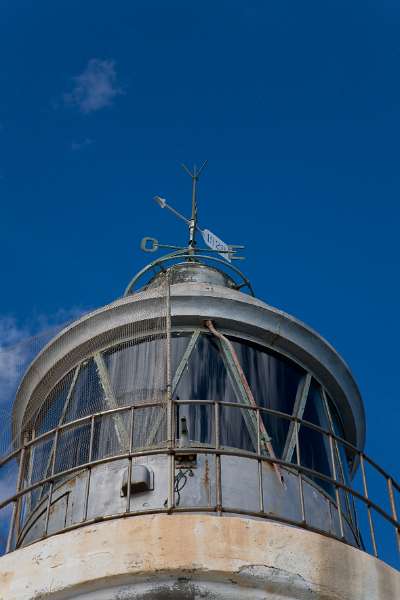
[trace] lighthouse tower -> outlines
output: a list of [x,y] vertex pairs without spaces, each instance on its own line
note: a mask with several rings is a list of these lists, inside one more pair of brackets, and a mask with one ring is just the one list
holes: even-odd
[[[196,189],[200,171],[189,172],[193,180],[192,212],[188,220],[158,196],[157,203],[188,223],[189,241],[187,248],[165,246],[153,238],[144,238],[141,248],[150,253],[166,247],[175,251],[155,259],[133,279],[121,298],[80,318],[61,331],[33,360],[19,385],[12,412],[14,446],[0,464],[0,476],[16,464],[15,488],[1,495],[0,509],[9,513],[7,549],[0,559],[0,600],[140,600],[194,599],[399,600],[400,574],[395,568],[400,534],[398,515],[400,488],[396,481],[364,453],[365,415],[358,387],[346,363],[329,344],[307,325],[256,298],[251,284],[234,265],[241,247],[228,245],[198,224]],[[376,524],[384,522],[384,534]]]

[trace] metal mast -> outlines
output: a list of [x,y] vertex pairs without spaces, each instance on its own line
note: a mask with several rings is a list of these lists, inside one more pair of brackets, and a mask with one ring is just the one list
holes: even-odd
[[197,224],[197,183],[203,170],[207,163],[207,159],[198,171],[195,164],[191,172],[186,165],[182,164],[183,169],[188,173],[192,180],[192,205],[191,218],[189,222],[189,251],[192,255],[196,245],[196,231],[198,227]]

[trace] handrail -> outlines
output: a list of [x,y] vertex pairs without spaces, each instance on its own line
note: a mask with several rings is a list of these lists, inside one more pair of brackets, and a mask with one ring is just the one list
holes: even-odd
[[[189,452],[212,455],[216,457],[229,456],[252,459],[262,464],[266,463],[298,474],[300,485],[303,480],[315,485],[312,480],[316,478],[331,485],[336,493],[339,518],[346,518],[342,511],[338,497],[339,491],[363,503],[368,512],[370,531],[374,555],[378,555],[376,544],[376,529],[371,516],[372,510],[393,527],[400,549],[400,523],[397,516],[394,492],[400,493],[400,484],[372,459],[353,445],[334,433],[301,418],[272,409],[241,403],[224,401],[179,399],[172,401],[173,410],[183,405],[214,406],[214,419],[223,407],[252,411],[258,422],[263,414],[273,416],[294,423],[296,432],[302,427],[316,431],[327,438],[330,444],[334,442],[342,445],[354,454],[361,462],[364,486],[361,491],[341,480],[336,473],[329,475],[295,462],[288,462],[277,457],[264,454],[258,449],[254,451],[222,446],[217,438],[213,444],[198,445],[194,442],[184,447],[179,446],[177,440],[167,447],[166,441],[150,447],[134,448],[131,440],[129,448],[120,448],[111,456],[94,459],[90,449],[89,460],[60,471],[55,469],[55,459],[50,473],[35,482],[27,481],[23,474],[24,464],[34,452],[34,448],[48,439],[58,440],[61,433],[65,430],[72,430],[86,423],[91,426],[91,449],[93,445],[94,422],[116,413],[130,415],[132,420],[135,412],[158,407],[166,408],[165,402],[160,401],[122,406],[97,412],[60,425],[27,442],[4,457],[0,463],[0,480],[12,460],[19,464],[19,475],[15,492],[0,502],[0,511],[10,505],[14,506],[8,540],[14,539],[13,529],[17,523],[22,499],[35,491],[50,485],[50,489],[42,499],[47,499],[47,525],[52,496],[55,484],[80,471],[91,471],[96,466],[121,460],[130,460],[144,456],[169,455],[174,459]],[[386,481],[385,490],[388,495],[391,514],[378,502],[369,496],[364,465],[366,461]],[[222,504],[214,508],[218,512],[233,512],[240,513],[240,507],[233,511]],[[295,521],[296,526],[314,530],[310,523]],[[260,517],[271,518],[270,514],[261,510],[253,514]],[[178,508],[173,502],[168,512],[175,512]],[[282,522],[287,521],[285,515],[281,515]],[[90,519],[84,519],[81,525],[88,523]],[[206,507],[198,506],[197,510],[201,511]],[[336,537],[344,542],[343,535]],[[139,514],[135,511],[127,511],[131,514]],[[11,540],[8,549],[13,549]],[[296,434],[296,447],[299,442]],[[274,519],[279,520],[279,516],[275,515]],[[216,486],[220,485],[216,479]]]

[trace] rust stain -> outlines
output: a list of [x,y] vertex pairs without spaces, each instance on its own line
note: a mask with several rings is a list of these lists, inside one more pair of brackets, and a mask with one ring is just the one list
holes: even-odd
[[207,493],[208,501],[208,506],[211,507],[211,489],[210,484],[209,469],[209,465],[207,457],[205,460],[204,478],[203,479],[204,481],[204,485]]
[[16,576],[16,573],[12,571],[7,571],[0,573],[0,581],[2,592],[0,591],[0,600],[4,599],[3,598],[2,591],[3,593],[5,588],[5,587],[9,585]]

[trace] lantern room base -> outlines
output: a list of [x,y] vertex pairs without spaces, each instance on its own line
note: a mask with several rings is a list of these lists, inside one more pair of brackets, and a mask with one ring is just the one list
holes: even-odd
[[400,573],[380,561],[357,549],[315,533],[273,522],[236,517],[190,514],[140,516],[110,520],[53,536],[0,558],[0,600],[167,600],[194,599],[233,600],[245,598],[251,600],[398,600],[400,596]]

